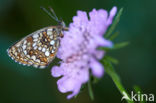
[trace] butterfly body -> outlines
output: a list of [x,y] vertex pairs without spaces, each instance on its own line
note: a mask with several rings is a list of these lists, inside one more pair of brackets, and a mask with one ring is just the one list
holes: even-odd
[[63,37],[63,30],[62,26],[51,26],[39,30],[31,34],[30,34],[22,39],[18,42],[11,46],[7,51],[9,56],[14,60],[20,64],[27,65],[29,66],[32,65],[35,67],[40,68],[44,68],[49,65],[50,62],[54,59],[57,52],[58,48],[60,44],[60,38]]

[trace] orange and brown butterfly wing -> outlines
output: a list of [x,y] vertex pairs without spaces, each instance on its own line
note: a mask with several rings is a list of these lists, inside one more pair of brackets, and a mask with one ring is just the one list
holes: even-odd
[[10,47],[7,51],[9,56],[14,60],[20,64],[27,65],[29,66],[32,65],[35,67],[44,68],[55,58],[56,53],[59,46],[60,40],[59,41],[61,31],[56,27],[58,26],[50,26],[52,27],[47,27],[37,31],[25,37],[21,40]]

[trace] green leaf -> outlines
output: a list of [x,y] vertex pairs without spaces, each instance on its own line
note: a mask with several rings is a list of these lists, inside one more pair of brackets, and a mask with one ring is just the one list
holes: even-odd
[[122,43],[118,43],[114,44],[113,48],[111,49],[119,49],[125,47],[131,43],[127,42],[120,42]]
[[[136,94],[138,94],[139,91],[142,95],[142,91],[140,87],[135,85],[134,88]],[[144,100],[142,101],[139,102],[141,103],[146,103]],[[139,98],[142,99],[142,96]]]
[[106,51],[119,49],[125,47],[131,43],[128,42],[120,42],[122,43],[118,43],[114,44],[114,46],[110,48],[111,47],[99,47],[98,50],[101,50]]
[[106,51],[111,50],[111,48],[105,47],[99,47],[96,49]]
[[[125,96],[125,95],[129,98],[130,98],[130,97],[124,88],[121,82],[120,78],[116,72],[115,72],[114,68],[111,63],[107,58],[103,58],[105,59],[101,59],[103,60],[101,61],[103,64],[105,68],[106,73],[110,76],[118,89],[123,96]],[[127,99],[126,99],[128,103],[135,103],[129,99]]]
[[114,40],[119,34],[119,32],[116,32],[110,36],[109,39],[110,40]]
[[140,87],[135,85],[134,88],[135,92],[138,93],[136,92],[141,91]]
[[109,56],[105,56],[106,59],[107,57],[107,60],[115,64],[118,64],[118,60],[114,58]]
[[118,13],[113,22],[113,23],[107,32],[104,36],[106,37],[104,38],[108,38],[112,33],[116,27],[120,19],[120,17],[123,11],[123,8],[121,8]]

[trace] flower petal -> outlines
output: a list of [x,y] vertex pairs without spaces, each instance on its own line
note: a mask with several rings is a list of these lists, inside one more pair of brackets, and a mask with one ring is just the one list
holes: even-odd
[[59,79],[57,83],[59,91],[63,93],[70,92],[72,92],[72,94],[68,95],[67,98],[69,99],[78,94],[80,90],[82,84],[83,83],[79,82],[73,78],[66,77],[62,77],[60,80]]
[[63,71],[57,66],[54,66],[52,70],[51,68],[51,73],[53,77],[60,77],[61,76]]
[[111,10],[109,14],[109,16],[107,22],[108,27],[111,23],[112,24],[113,19],[117,11],[117,7],[114,6]]
[[91,34],[94,35],[103,35],[105,32],[107,28],[107,25],[106,24],[108,15],[107,11],[102,9],[98,10],[93,9],[89,14],[90,18],[90,20],[88,28]]
[[82,11],[77,11],[77,16],[74,16],[73,19],[73,23],[72,23],[74,26],[80,28],[78,27],[82,27],[79,29],[83,29],[83,26],[85,29],[86,24],[87,26],[88,20],[87,13]]
[[104,73],[104,69],[102,65],[103,64],[101,64],[96,60],[93,58],[92,57],[90,65],[92,72],[92,74],[98,78],[102,77]]
[[94,38],[97,43],[99,46],[112,47],[113,45],[111,41],[107,40],[100,36],[95,36]]
[[103,55],[104,57],[105,52],[102,50],[96,50],[94,53],[94,54],[97,60],[98,58],[98,60],[102,59]]

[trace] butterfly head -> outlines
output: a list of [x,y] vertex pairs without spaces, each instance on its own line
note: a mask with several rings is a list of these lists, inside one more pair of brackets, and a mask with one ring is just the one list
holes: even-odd
[[65,23],[61,18],[58,22],[61,27],[62,25],[62,28],[65,28],[66,27]]

